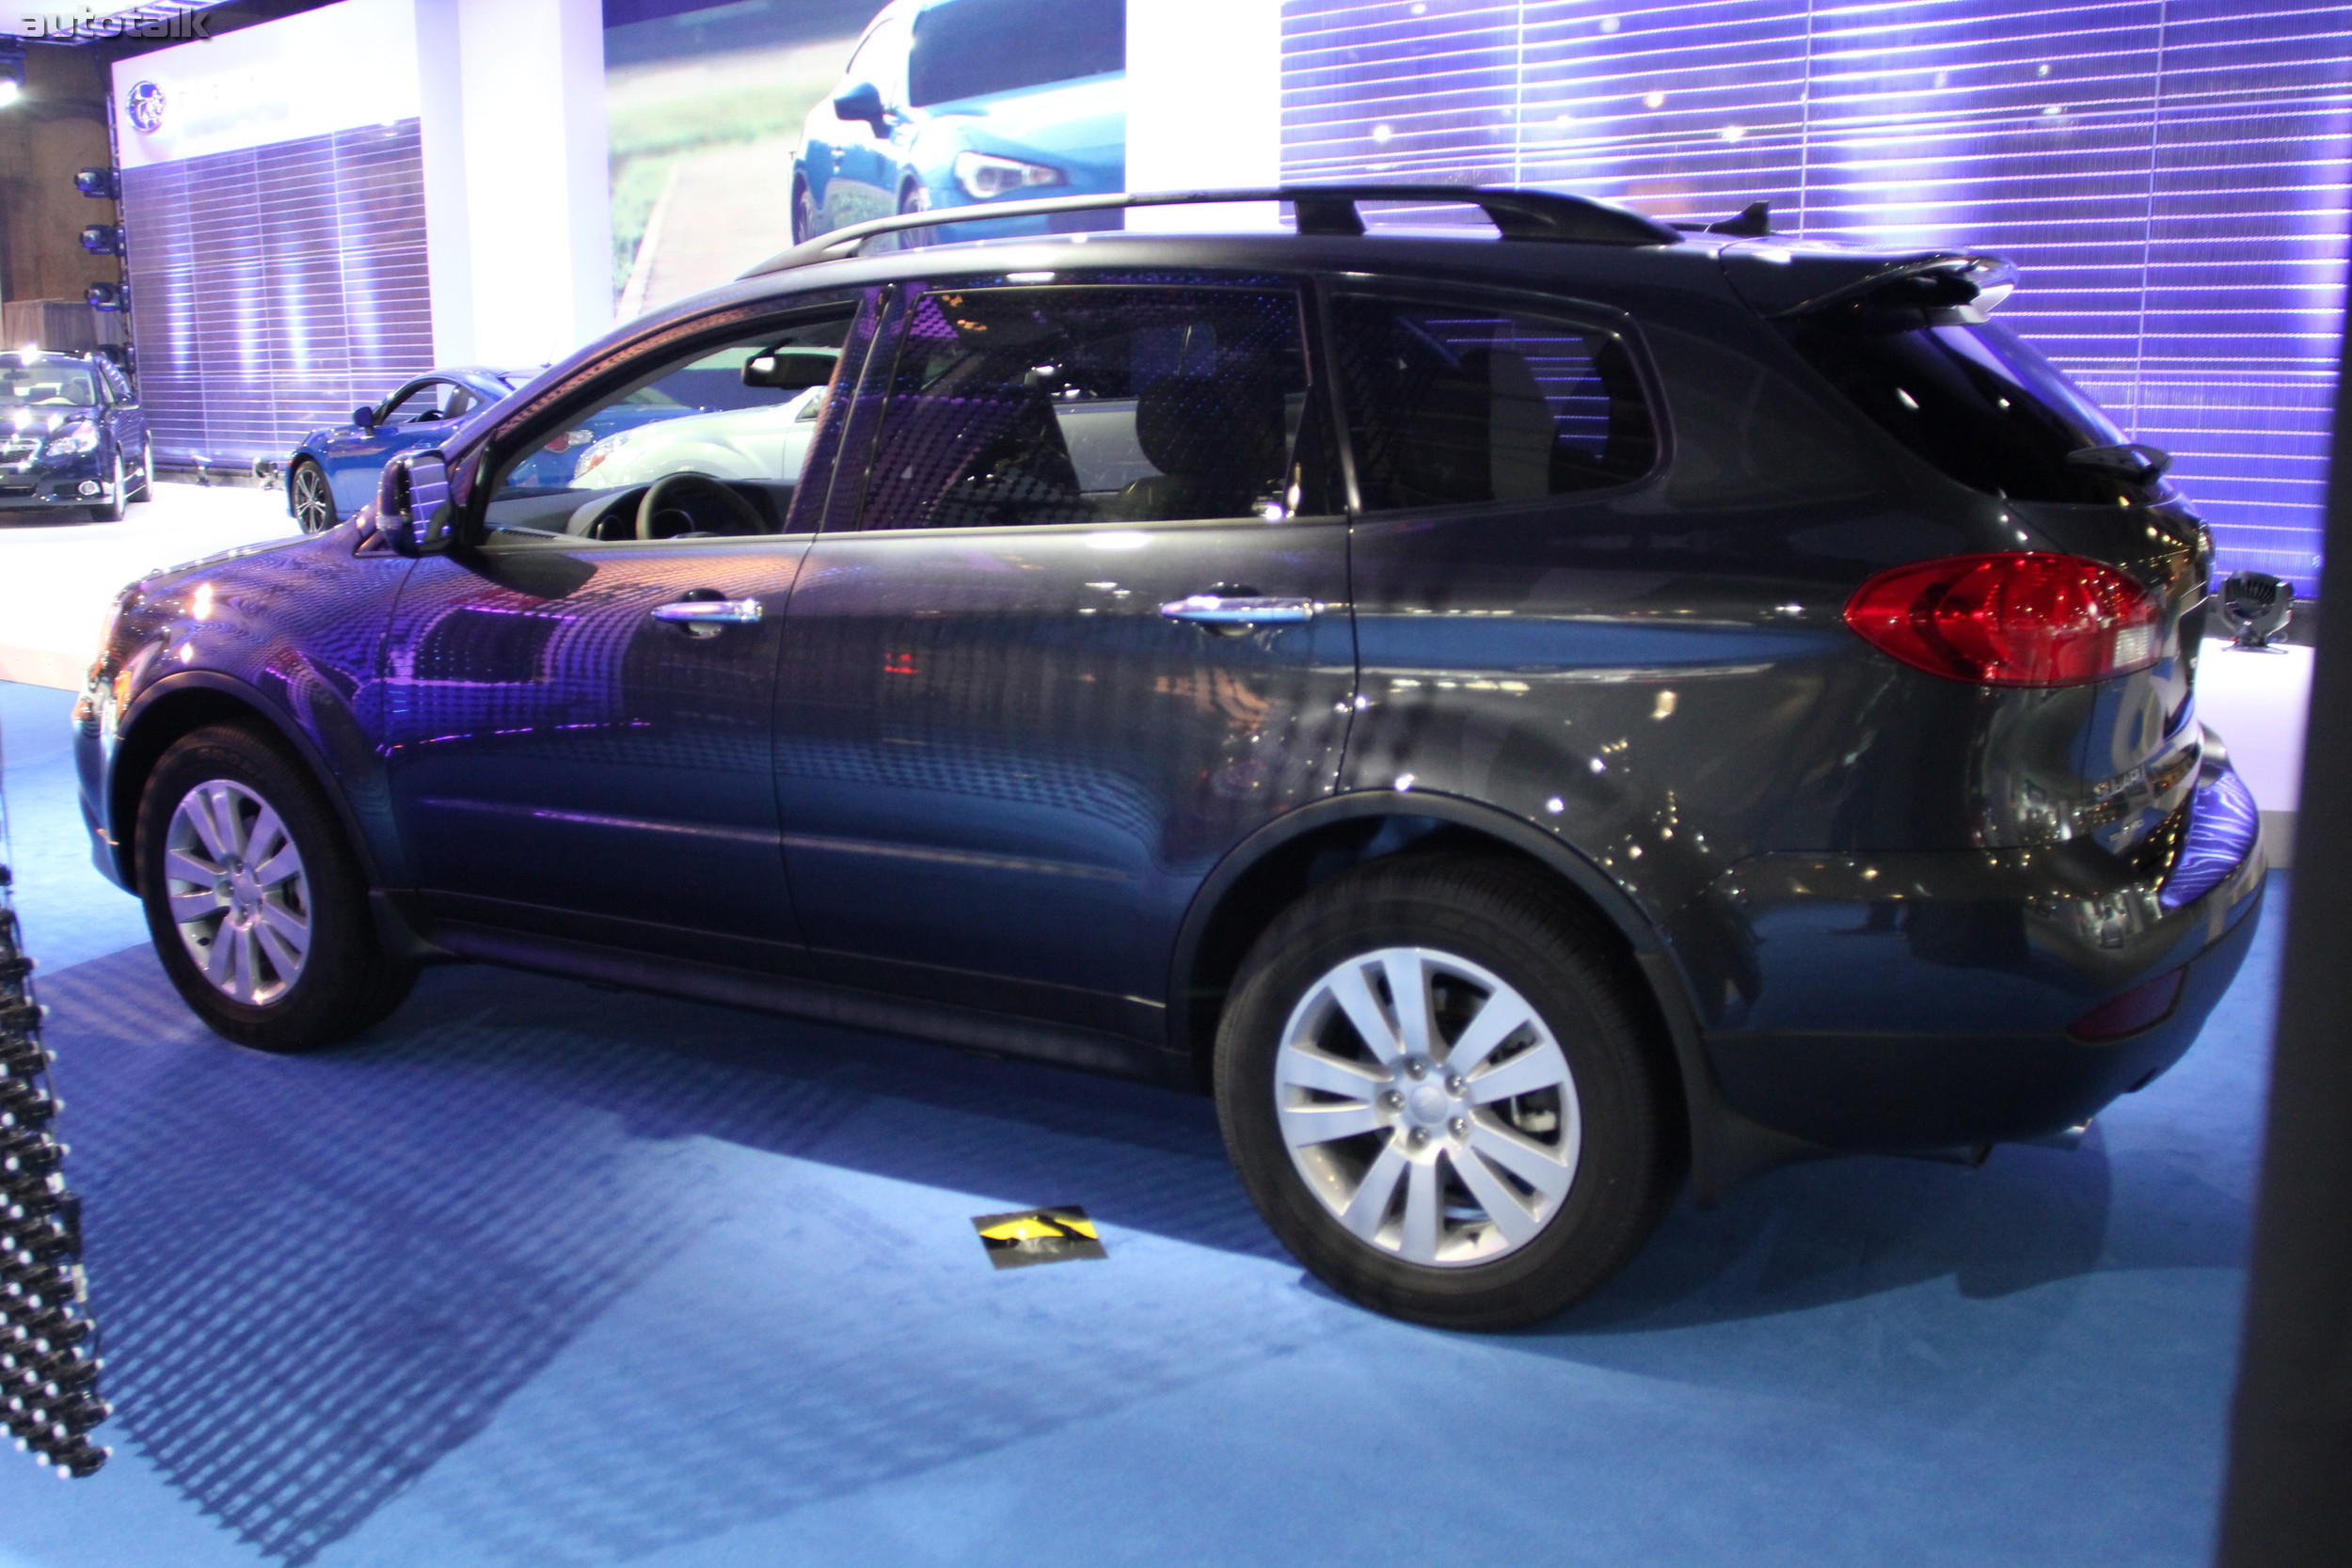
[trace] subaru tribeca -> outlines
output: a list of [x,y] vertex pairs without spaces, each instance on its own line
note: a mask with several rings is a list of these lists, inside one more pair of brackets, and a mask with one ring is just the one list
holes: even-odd
[[[1384,1312],[1461,1328],[1529,1323],[1591,1291],[1634,1253],[1686,1178],[1703,1203],[1771,1164],[1836,1150],[1952,1152],[2062,1134],[2180,1056],[2243,958],[2265,885],[2258,814],[2193,703],[2211,546],[2153,448],[2137,445],[1993,313],[2017,275],[1994,256],[1811,246],[1740,219],[1701,231],[1565,195],[1454,188],[1310,188],[1227,196],[1293,202],[1293,232],[1108,234],[859,252],[933,217],[890,215],[802,245],[737,282],[619,328],[432,452],[397,458],[374,504],[333,531],[158,574],[124,593],[78,710],[83,796],[102,869],[143,898],[158,955],[188,1005],[227,1038],[268,1051],[316,1048],[383,1020],[426,960],[500,962],[1206,1086],[1248,1193],[1281,1241],[1331,1286]],[[630,399],[695,411],[714,377],[781,406],[821,387],[814,430],[760,473],[703,471],[683,436],[665,472],[553,472],[531,454]],[[1363,196],[1480,207],[1493,227],[1365,232]],[[1041,217],[1196,197],[1076,198],[1031,204]]]

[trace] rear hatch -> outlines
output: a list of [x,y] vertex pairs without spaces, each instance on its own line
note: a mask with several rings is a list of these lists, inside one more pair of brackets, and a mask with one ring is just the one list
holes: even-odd
[[1724,247],[1722,263],[1733,287],[1772,323],[1802,358],[1851,405],[1923,464],[1963,488],[1984,552],[2054,554],[2099,563],[2129,578],[2155,606],[2146,642],[2122,647],[2114,673],[2088,680],[2017,683],[2016,696],[1987,705],[1988,750],[1976,837],[1986,847],[2049,842],[2088,834],[2134,862],[2169,863],[2185,826],[2201,749],[2191,692],[2204,626],[2211,545],[2205,531],[2165,475],[2167,454],[2132,442],[2089,395],[1991,313],[2016,286],[2016,269],[1997,258],[1957,252],[1872,256],[1760,240]]

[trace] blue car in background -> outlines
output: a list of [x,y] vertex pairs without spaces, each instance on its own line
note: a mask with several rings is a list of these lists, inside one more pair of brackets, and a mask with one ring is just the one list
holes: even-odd
[[354,409],[351,423],[311,431],[289,459],[284,473],[289,510],[304,532],[323,532],[373,499],[382,468],[396,453],[447,442],[453,424],[502,400],[536,372],[466,367],[430,372],[400,387],[379,404]]
[[[852,53],[836,93],[810,112],[794,163],[792,223],[795,242],[874,217],[946,207],[984,207],[993,201],[1119,191],[1125,182],[1125,0],[893,0],[876,18]],[[924,242],[939,244],[992,236],[1118,226],[1117,214],[1078,214],[1002,222],[989,229],[954,224],[922,231]]]

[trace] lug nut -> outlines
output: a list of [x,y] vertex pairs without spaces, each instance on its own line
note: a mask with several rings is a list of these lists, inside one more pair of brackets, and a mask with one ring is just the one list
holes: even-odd
[[1406,1064],[1406,1071],[1411,1078],[1419,1079],[1425,1075],[1426,1068],[1419,1057],[1407,1057]]
[[1448,1124],[1450,1132],[1456,1137],[1465,1136],[1469,1129],[1469,1123],[1466,1117],[1457,1117],[1451,1119]]
[[1394,1110],[1402,1107],[1403,1096],[1394,1089],[1383,1090],[1379,1097],[1379,1102],[1384,1108]]
[[1426,1144],[1428,1135],[1422,1129],[1413,1128],[1408,1134],[1408,1145],[1417,1150]]
[[1466,1080],[1458,1074],[1449,1074],[1445,1081],[1445,1087],[1449,1095],[1459,1097],[1466,1087]]

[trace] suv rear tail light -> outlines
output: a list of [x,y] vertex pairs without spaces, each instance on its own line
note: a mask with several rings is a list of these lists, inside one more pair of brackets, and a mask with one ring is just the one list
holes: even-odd
[[2017,552],[1948,558],[1898,567],[1873,577],[1854,593],[1843,612],[1847,625],[1873,646],[1911,666],[1952,679],[1994,686],[2052,687],[2092,682],[2149,667],[2157,659],[2159,613],[2155,600],[2133,579],[2099,562],[2059,554]]

